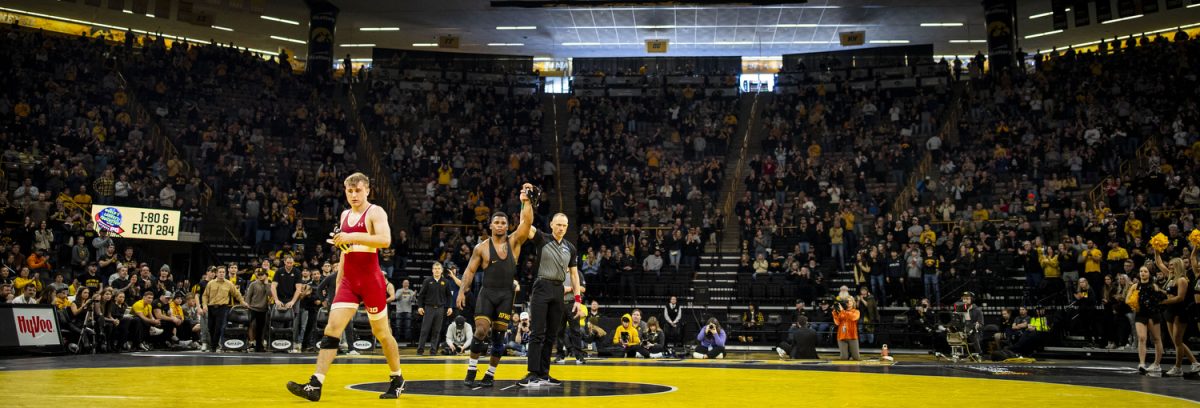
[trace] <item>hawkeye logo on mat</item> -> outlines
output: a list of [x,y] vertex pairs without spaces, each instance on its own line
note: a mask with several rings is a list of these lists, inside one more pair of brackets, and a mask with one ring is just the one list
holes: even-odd
[[21,346],[38,346],[59,345],[59,340],[57,323],[53,318],[53,308],[13,308],[13,316],[16,329],[17,343]]

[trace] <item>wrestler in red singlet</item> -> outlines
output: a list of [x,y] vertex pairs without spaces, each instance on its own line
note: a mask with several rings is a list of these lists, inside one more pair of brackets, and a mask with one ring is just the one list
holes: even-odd
[[[344,253],[343,270],[332,305],[331,309],[350,308],[357,309],[360,302],[364,305],[368,314],[374,314],[386,309],[386,280],[380,268],[377,249],[362,245],[350,245]],[[341,217],[340,229],[341,233],[367,233],[366,218],[373,205],[369,205],[363,214],[352,214],[352,210],[345,210]]]

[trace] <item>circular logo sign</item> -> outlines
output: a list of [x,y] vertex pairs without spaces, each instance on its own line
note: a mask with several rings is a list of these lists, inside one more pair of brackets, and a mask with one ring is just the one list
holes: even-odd
[[104,230],[121,234],[124,232],[120,225],[121,225],[123,217],[121,213],[117,208],[111,207],[106,207],[96,213],[94,221],[95,221],[98,228]]
[[280,350],[286,350],[292,346],[292,342],[288,340],[280,339],[271,342],[271,346],[275,349]]
[[364,350],[371,349],[373,345],[371,342],[363,340],[359,340],[354,342],[353,345],[354,348],[360,350]]
[[229,339],[224,342],[224,346],[229,349],[239,349],[243,348],[247,344],[243,341],[238,339]]

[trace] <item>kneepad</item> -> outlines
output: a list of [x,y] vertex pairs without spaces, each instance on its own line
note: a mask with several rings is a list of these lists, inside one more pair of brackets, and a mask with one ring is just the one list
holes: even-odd
[[470,347],[470,352],[474,354],[484,354],[487,350],[487,344],[483,341],[476,339]]
[[492,339],[491,356],[496,357],[500,357],[504,356],[506,349],[505,340],[505,332],[501,331],[492,331]]
[[340,339],[336,337],[327,336],[323,336],[318,343],[318,347],[321,349],[338,349],[340,341]]

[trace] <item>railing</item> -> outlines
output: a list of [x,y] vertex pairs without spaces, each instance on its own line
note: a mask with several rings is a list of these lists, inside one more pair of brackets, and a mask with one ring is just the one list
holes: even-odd
[[406,206],[401,208],[403,201],[396,198],[404,194],[403,189],[396,189],[391,179],[391,171],[386,171],[379,157],[387,151],[378,149],[376,141],[367,130],[359,114],[357,98],[353,90],[354,84],[348,84],[348,102],[350,107],[354,112],[350,115],[354,118],[360,134],[358,150],[359,158],[366,158],[379,192],[376,196],[381,198],[384,205],[389,214],[396,214],[400,216],[398,222],[391,223],[393,236],[397,236],[399,231],[409,225],[409,217]]
[[556,95],[551,95],[551,104],[553,108],[552,115],[554,134],[554,155],[556,172],[555,179],[559,211],[564,211],[564,206],[562,180],[562,168],[560,158],[561,151],[558,118],[558,104]]
[[[898,216],[911,208],[911,204],[916,193],[916,184],[925,177],[932,165],[932,155],[922,144],[913,148],[921,149],[924,153],[920,162],[916,167],[903,188],[893,203],[891,213]],[[945,115],[939,134],[943,139],[943,145],[940,149],[945,149],[946,144],[957,143],[957,126],[961,109],[961,101],[962,95],[956,91],[949,109]]]
[[[746,129],[744,133],[739,147],[739,151],[737,163],[730,186],[735,185],[743,180],[742,176],[745,165],[745,160],[748,149],[748,145],[753,128],[757,118],[757,107],[759,100],[759,94],[755,93],[753,97],[753,101],[751,105],[749,117],[745,119]],[[735,199],[735,189],[731,189],[725,198],[725,202],[722,208],[722,213],[727,217],[731,217]]]
[[[1147,152],[1157,145],[1158,138],[1152,135],[1140,146],[1135,151],[1135,156],[1133,160],[1127,160],[1122,163],[1117,174],[1109,177],[1116,177],[1120,178],[1130,174],[1134,170],[1133,165],[1141,166],[1147,162]],[[1102,198],[1103,180],[1094,186],[1088,193],[1088,198],[1094,208]]]

